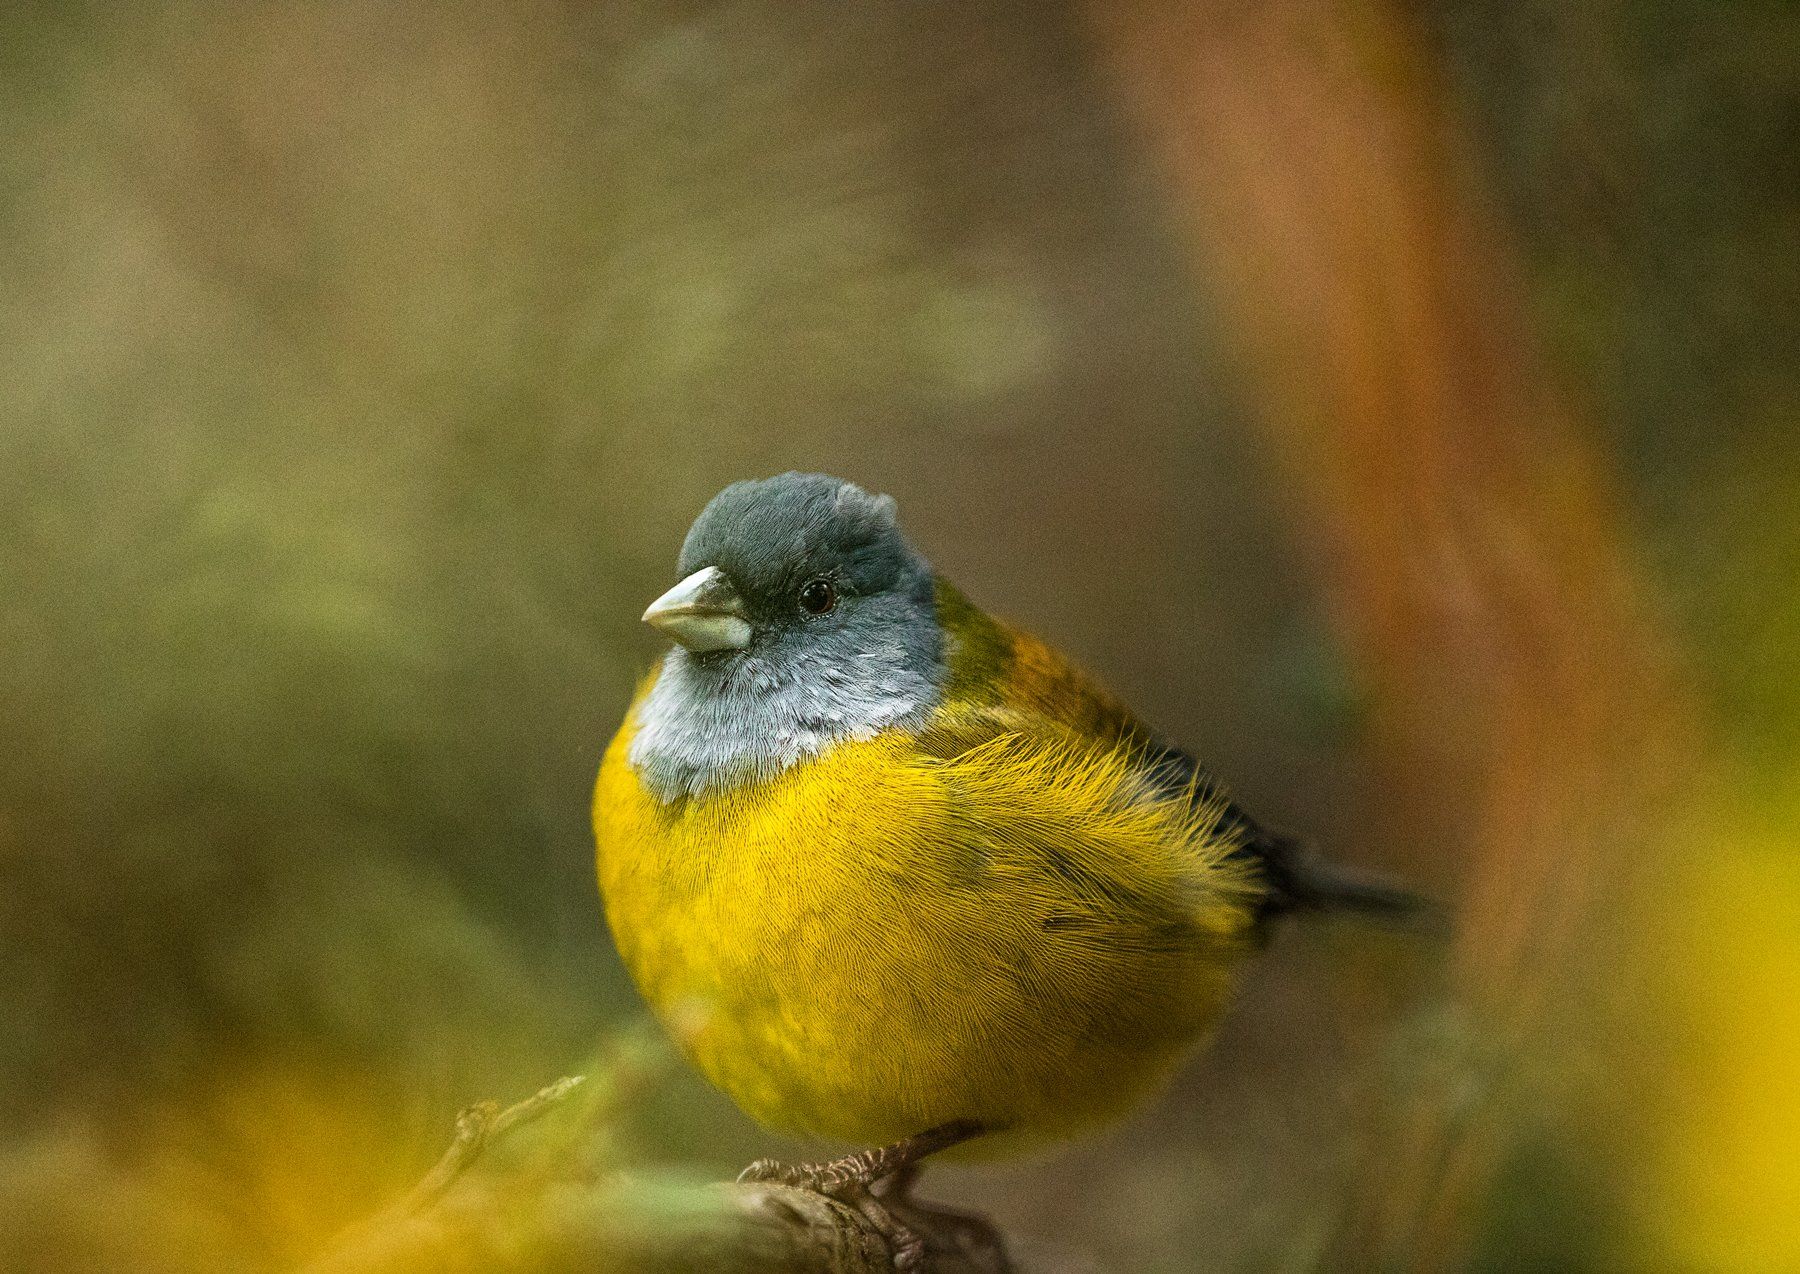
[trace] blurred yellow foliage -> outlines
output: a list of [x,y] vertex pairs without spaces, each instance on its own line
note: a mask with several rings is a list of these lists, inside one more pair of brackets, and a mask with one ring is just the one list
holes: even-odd
[[1645,1036],[1667,1043],[1652,1060],[1651,1155],[1628,1168],[1639,1177],[1641,1215],[1651,1242],[1644,1258],[1693,1269],[1759,1271],[1800,1269],[1800,854],[1800,808],[1751,823],[1737,809],[1718,809],[1718,823],[1656,879],[1650,910],[1641,919],[1640,951],[1651,972],[1649,1001],[1641,1006]]
[[269,1268],[292,1268],[302,1263],[340,1231],[410,1184],[430,1161],[419,1162],[418,1128],[406,1126],[404,1098],[356,1079],[328,1059],[287,1054],[228,1059],[194,1087],[188,1100],[159,1111],[142,1132],[145,1160],[134,1167],[151,1191],[207,1219],[217,1237],[218,1251]]

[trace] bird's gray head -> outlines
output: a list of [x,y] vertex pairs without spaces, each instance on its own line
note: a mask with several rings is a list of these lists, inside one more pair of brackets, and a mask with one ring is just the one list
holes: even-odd
[[789,473],[763,480],[734,483],[715,496],[690,529],[678,562],[679,582],[649,607],[643,618],[677,642],[640,711],[630,755],[643,780],[665,799],[769,777],[842,739],[870,737],[884,728],[914,724],[935,704],[943,666],[943,638],[935,617],[933,572],[899,532],[892,499],[824,475]]

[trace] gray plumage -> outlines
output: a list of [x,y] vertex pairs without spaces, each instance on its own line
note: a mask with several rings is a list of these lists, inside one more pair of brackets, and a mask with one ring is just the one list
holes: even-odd
[[[938,701],[944,669],[943,636],[936,621],[932,570],[898,531],[893,501],[827,475],[789,474],[729,485],[710,502],[690,531],[678,561],[681,577],[710,566],[725,572],[745,603],[753,634],[746,649],[696,653],[677,646],[666,655],[658,681],[641,705],[629,757],[645,785],[664,801],[771,776],[841,740],[870,738],[887,727],[920,725]],[[829,613],[811,616],[798,604],[800,589],[813,580],[829,581],[838,599]]]

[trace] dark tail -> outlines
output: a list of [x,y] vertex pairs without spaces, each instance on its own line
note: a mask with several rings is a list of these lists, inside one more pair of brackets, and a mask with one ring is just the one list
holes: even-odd
[[1444,916],[1437,904],[1392,882],[1331,863],[1317,855],[1304,842],[1260,829],[1246,847],[1263,873],[1271,892],[1264,905],[1265,916],[1310,911],[1342,911],[1360,913],[1379,920],[1434,930],[1443,928]]

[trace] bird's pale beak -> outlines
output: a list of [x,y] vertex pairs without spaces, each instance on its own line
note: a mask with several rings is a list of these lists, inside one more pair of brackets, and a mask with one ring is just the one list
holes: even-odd
[[752,632],[743,601],[728,577],[716,567],[706,567],[686,577],[652,603],[643,614],[642,619],[691,651],[702,652],[743,648],[749,644]]

